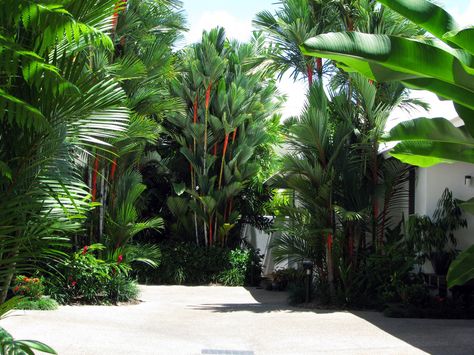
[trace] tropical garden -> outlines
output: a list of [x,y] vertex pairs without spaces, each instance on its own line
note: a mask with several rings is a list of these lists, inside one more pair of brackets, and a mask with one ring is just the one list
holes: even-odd
[[[262,255],[244,239],[244,224],[276,234],[271,249],[275,262],[290,260],[296,265],[311,261],[314,298],[323,305],[385,309],[388,315],[414,316],[399,309],[417,310],[416,317],[464,317],[474,314],[468,293],[463,302],[430,291],[420,268],[427,260],[439,264],[450,289],[462,288],[474,278],[474,246],[458,254],[453,231],[467,227],[465,214],[474,210],[472,201],[459,201],[446,189],[432,218],[404,212],[409,204],[409,187],[416,168],[457,161],[473,163],[474,77],[474,28],[462,29],[446,11],[428,1],[319,0],[282,0],[276,10],[255,14],[253,36],[246,44],[227,38],[223,27],[205,31],[198,42],[180,49],[177,44],[186,28],[185,17],[178,0],[54,0],[50,1],[4,0],[0,20],[0,306],[0,315],[12,308],[52,309],[59,304],[114,304],[136,300],[139,292],[138,284],[186,284],[259,285]],[[384,130],[392,110],[429,109],[428,104],[411,96],[411,89],[428,90],[453,103],[465,126],[457,128],[444,118],[418,118]],[[285,74],[306,83],[306,106],[298,117],[281,117],[285,97],[278,91],[278,80]],[[273,277],[289,287],[292,303],[304,302],[304,274],[299,268],[276,271]],[[15,341],[2,329],[1,348],[16,351],[55,351],[40,343]],[[384,142],[397,142],[387,155],[381,148]]]

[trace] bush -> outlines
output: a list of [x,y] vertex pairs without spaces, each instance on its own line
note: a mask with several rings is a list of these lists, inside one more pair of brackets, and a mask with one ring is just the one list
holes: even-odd
[[122,255],[118,255],[113,261],[105,261],[100,259],[95,256],[94,252],[102,250],[104,248],[100,243],[85,247],[76,253],[57,267],[62,274],[52,279],[47,283],[47,289],[52,298],[60,303],[67,304],[76,302],[90,304],[116,303],[117,302],[129,301],[138,296],[138,288],[135,282],[128,277],[128,273],[130,268],[126,263],[122,262]]
[[397,303],[388,305],[383,312],[385,316],[395,318],[421,318],[444,319],[474,319],[474,307],[467,308],[451,300],[443,299],[442,301],[433,299],[429,303],[422,306],[414,306],[416,305]]
[[43,278],[35,278],[29,277],[22,275],[16,276],[15,283],[13,289],[13,293],[19,296],[23,296],[33,300],[39,300],[42,296],[44,292]]
[[115,303],[120,302],[128,302],[137,299],[139,295],[140,291],[137,282],[123,275],[118,275],[111,278],[107,284],[107,299]]
[[15,308],[21,310],[54,310],[58,308],[58,302],[55,300],[49,297],[43,297],[39,299],[35,299],[25,298],[20,301],[16,304]]
[[233,268],[228,270],[223,271],[218,275],[217,280],[217,281],[225,286],[243,286],[245,282],[245,274],[242,273],[239,269]]
[[[290,305],[294,305],[301,304],[306,302],[306,289],[304,285],[302,284],[290,284],[288,287],[288,302]],[[314,294],[313,290],[311,290],[311,294],[313,295]]]
[[230,251],[229,256],[230,269],[223,271],[218,275],[217,280],[219,282],[226,286],[243,286],[245,282],[246,278],[247,270],[250,264],[250,252],[247,250],[243,250],[238,249]]
[[204,285],[217,282],[231,286],[250,284],[254,285],[259,283],[261,274],[261,262],[262,256],[256,251],[252,249],[239,249],[231,250],[217,246],[205,247],[198,247],[194,244],[181,242],[182,243],[165,243],[160,245],[162,256],[162,261],[159,267],[155,269],[150,269],[139,274],[139,281],[148,284],[153,284]]
[[160,245],[161,249],[162,261],[158,268],[148,270],[139,274],[139,281],[149,284],[176,284],[180,285],[184,284],[197,285],[208,284],[216,281],[218,273],[229,268],[229,250],[217,246],[207,247],[198,247],[194,244],[180,242],[182,243],[167,243]]

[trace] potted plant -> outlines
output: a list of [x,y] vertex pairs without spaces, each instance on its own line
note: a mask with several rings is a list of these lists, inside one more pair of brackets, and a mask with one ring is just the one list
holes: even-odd
[[453,233],[458,229],[467,227],[467,221],[463,216],[462,211],[456,199],[453,198],[452,193],[449,189],[445,189],[438,203],[432,218],[425,216],[411,216],[409,220],[409,230],[408,234],[415,250],[420,254],[420,258],[423,263],[425,259],[430,261],[436,274],[445,276],[452,261],[455,257],[457,253],[456,248],[457,243]]

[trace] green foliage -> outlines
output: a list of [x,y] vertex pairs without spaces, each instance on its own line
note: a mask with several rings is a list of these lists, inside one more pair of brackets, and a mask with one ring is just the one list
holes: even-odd
[[474,279],[474,246],[472,246],[460,253],[456,259],[451,263],[447,276],[448,286],[450,288],[463,285],[473,279]]
[[162,257],[160,266],[155,269],[151,269],[139,274],[140,281],[155,284],[186,284],[195,285],[208,284],[216,281],[217,275],[223,270],[229,268],[229,250],[215,246],[207,248],[201,247],[197,247],[193,244],[187,243],[167,243],[160,246]]
[[137,282],[132,280],[125,275],[121,274],[116,274],[118,275],[113,275],[107,284],[106,288],[107,296],[107,300],[113,303],[123,302],[127,302],[135,300],[138,298],[140,291]]
[[162,218],[158,217],[148,219],[140,220],[138,206],[140,197],[147,187],[141,183],[141,176],[138,171],[130,170],[126,170],[119,178],[114,190],[114,198],[108,210],[108,217],[106,221],[106,226],[107,244],[110,251],[120,247],[126,247],[135,235],[143,231],[150,229],[159,230],[163,228],[163,222]]
[[53,310],[57,309],[59,305],[58,305],[57,301],[49,297],[41,297],[43,298],[35,299],[24,298],[16,305],[16,309],[25,310]]
[[445,189],[439,201],[432,218],[425,216],[410,216],[408,223],[408,237],[414,249],[421,257],[421,263],[426,259],[431,261],[434,269],[437,274],[444,275],[448,272],[449,265],[456,255],[456,240],[454,236],[454,231],[458,229],[467,227],[467,222],[463,214],[458,202],[454,199],[450,190]]
[[351,276],[355,278],[354,285],[350,294],[346,295],[346,301],[350,304],[378,307],[382,306],[388,302],[395,302],[400,301],[405,298],[404,293],[406,293],[405,287],[415,284],[422,284],[422,282],[413,276],[412,272],[415,261],[415,255],[402,240],[385,247],[385,255],[372,254],[367,256],[360,267],[358,273]]
[[64,261],[57,267],[61,274],[48,280],[47,290],[51,297],[64,304],[73,303],[99,304],[106,303],[113,303],[130,300],[138,295],[137,285],[128,277],[131,267],[126,263],[123,254],[113,255],[107,260],[99,259],[95,254],[103,251],[106,248],[100,244],[93,244],[82,249],[76,252],[68,259]]
[[356,71],[373,80],[382,82],[389,81],[399,81],[409,88],[427,90],[431,91],[444,98],[454,101],[456,110],[465,123],[465,129],[449,127],[446,131],[442,128],[450,125],[440,118],[430,123],[423,118],[395,127],[383,140],[388,141],[401,141],[392,152],[393,156],[413,165],[428,166],[449,161],[474,162],[473,155],[469,154],[473,130],[474,68],[472,62],[472,41],[467,40],[472,34],[474,30],[470,28],[462,29],[448,13],[436,5],[426,0],[421,0],[414,2],[403,0],[389,1],[380,1],[438,38],[426,40],[403,38],[388,34],[367,34],[355,32],[327,33],[308,40],[302,45],[303,54],[324,57],[338,62],[341,67],[350,72]]
[[258,254],[258,250],[249,249],[237,249],[231,250],[217,246],[207,247],[197,247],[192,243],[187,243],[179,242],[177,243],[166,243],[160,244],[162,259],[160,266],[155,269],[140,270],[138,274],[139,280],[148,284],[168,284],[205,285],[218,282],[229,286],[246,285],[258,285],[261,275],[261,265],[262,255]]
[[[274,172],[276,156],[274,146],[280,141],[279,124],[280,116],[276,113],[282,101],[277,92],[275,79],[250,61],[264,51],[264,39],[257,33],[248,44],[227,40],[223,28],[217,28],[203,34],[201,41],[182,51],[183,71],[172,83],[172,90],[187,106],[187,115],[169,115],[166,122],[168,141],[174,143],[165,152],[171,167],[168,178],[177,196],[169,196],[166,200],[166,205],[176,223],[170,223],[169,229],[177,239],[185,236],[199,244],[210,244],[231,245],[237,234],[234,226],[243,218],[253,215],[250,210],[257,205],[243,199],[247,195],[252,198],[257,187]],[[243,209],[246,215],[241,218]]]
[[88,187],[82,182],[80,165],[88,155],[95,153],[104,155],[111,151],[111,141],[127,129],[129,112],[124,106],[125,93],[109,73],[100,72],[91,67],[91,54],[96,50],[112,50],[112,41],[108,34],[111,28],[111,19],[116,1],[108,0],[99,2],[88,0],[58,2],[44,1],[34,2],[9,0],[2,4],[9,15],[0,17],[1,36],[0,41],[1,52],[0,69],[3,78],[0,84],[0,122],[2,134],[0,138],[0,222],[0,285],[1,289],[0,302],[5,298],[14,272],[25,273],[45,262],[56,262],[65,255],[59,251],[67,241],[68,234],[80,231],[87,212],[93,207]]
[[247,269],[250,263],[250,252],[246,250],[235,249],[230,251],[229,257],[230,269],[222,272],[217,276],[217,281],[222,284],[226,286],[243,286],[245,282],[246,277]]
[[15,340],[7,331],[0,327],[0,352],[3,354],[21,355],[26,354],[34,354],[33,350],[37,350],[44,353],[53,354],[57,354],[56,351],[47,345],[38,341],[30,340]]
[[242,271],[237,268],[232,267],[231,269],[223,271],[217,276],[217,282],[218,282],[225,286],[244,286],[245,279],[245,275]]

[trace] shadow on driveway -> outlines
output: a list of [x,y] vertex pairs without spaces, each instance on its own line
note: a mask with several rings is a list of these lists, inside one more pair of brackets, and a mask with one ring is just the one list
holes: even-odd
[[288,296],[287,292],[277,291],[268,291],[261,288],[253,287],[244,287],[251,295],[255,302],[243,303],[210,303],[195,305],[188,305],[188,309],[225,313],[246,311],[256,313],[262,313],[277,312],[281,311],[286,312],[292,312],[305,313],[309,312],[316,313],[332,313],[336,310],[321,310],[307,309],[299,307],[293,307],[288,304],[287,300]]
[[258,288],[251,288],[246,288],[254,300],[247,303],[208,303],[188,305],[188,309],[218,313],[244,312],[261,313],[281,312],[290,313],[303,313],[326,314],[338,312],[347,312],[369,323],[384,332],[424,352],[435,355],[448,355],[474,354],[474,321],[470,320],[411,319],[387,318],[381,312],[365,311],[350,311],[299,308],[287,305],[287,292],[269,291]]
[[350,312],[363,319],[387,333],[413,346],[430,354],[437,355],[455,355],[474,354],[474,320],[456,320],[401,318],[389,318],[378,312]]

